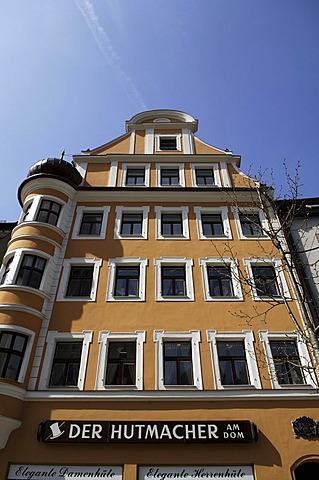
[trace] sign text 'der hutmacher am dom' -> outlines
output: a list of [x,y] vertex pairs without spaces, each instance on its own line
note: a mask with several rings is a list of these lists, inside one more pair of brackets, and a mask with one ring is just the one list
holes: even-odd
[[72,421],[56,420],[54,421],[45,421],[39,425],[38,436],[39,441],[51,443],[71,442],[80,443],[181,443],[251,443],[257,440],[257,430],[255,425],[248,420],[232,421],[190,422],[121,422],[99,421]]

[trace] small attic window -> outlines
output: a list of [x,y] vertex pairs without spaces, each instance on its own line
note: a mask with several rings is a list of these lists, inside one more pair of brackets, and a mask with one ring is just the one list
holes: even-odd
[[156,150],[159,151],[180,151],[181,149],[181,140],[180,135],[157,135],[156,138]]
[[171,120],[167,118],[156,118],[158,119],[154,119],[153,122],[154,123],[171,123]]

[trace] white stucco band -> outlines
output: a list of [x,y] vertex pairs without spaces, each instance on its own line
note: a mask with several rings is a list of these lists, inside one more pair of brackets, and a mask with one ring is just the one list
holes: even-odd
[[6,445],[10,435],[14,430],[20,427],[22,422],[18,420],[13,418],[0,415],[0,449],[4,449]]

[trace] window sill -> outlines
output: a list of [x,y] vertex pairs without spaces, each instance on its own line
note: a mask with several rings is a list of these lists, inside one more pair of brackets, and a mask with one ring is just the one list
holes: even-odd
[[180,390],[202,390],[195,385],[163,385],[159,387],[159,390],[163,390],[170,391],[175,390],[173,391]]
[[140,297],[125,297],[117,296],[107,297],[107,301],[121,302],[141,302],[145,301],[145,299]]
[[72,240],[105,240],[105,236],[97,235],[77,235],[73,237],[72,236]]
[[[268,296],[261,297],[257,296],[253,296],[253,300],[256,301],[262,301],[278,303],[284,303],[284,299],[280,296],[266,297]],[[289,301],[292,300],[290,297],[288,299],[286,296],[285,300]]]
[[262,235],[264,236],[239,236],[240,240],[270,240],[270,237],[266,235]]
[[207,297],[206,296],[205,301],[212,302],[228,302],[243,301],[243,297]]
[[73,296],[75,297],[67,297],[57,298],[56,301],[59,302],[94,302],[95,300],[95,298],[89,297],[79,297]]
[[179,236],[175,235],[176,236],[173,235],[169,236],[159,236],[158,235],[157,240],[189,240],[189,237],[183,236],[184,235]]
[[118,235],[113,239],[120,240],[147,240],[147,237],[146,237],[142,235],[126,235],[120,234],[122,235]]
[[176,302],[189,301],[194,301],[194,299],[189,297],[183,296],[176,296],[170,297],[166,296],[168,297],[159,297],[155,300],[157,301],[166,302],[178,301]]
[[231,391],[240,390],[256,390],[257,388],[256,386],[251,384],[247,385],[225,385],[219,384],[217,388],[219,390],[233,390]]
[[317,389],[317,387],[312,386],[314,385],[306,384],[291,384],[283,385],[277,384],[273,386],[274,389],[279,390],[284,390],[282,391],[294,389],[298,390],[309,389],[309,390],[313,389]]

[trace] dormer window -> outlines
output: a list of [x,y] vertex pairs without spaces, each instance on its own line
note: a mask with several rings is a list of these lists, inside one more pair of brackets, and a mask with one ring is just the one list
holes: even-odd
[[181,149],[181,135],[156,135],[156,150],[159,151],[180,151]]
[[160,145],[160,150],[177,150],[176,137],[160,137],[159,141]]

